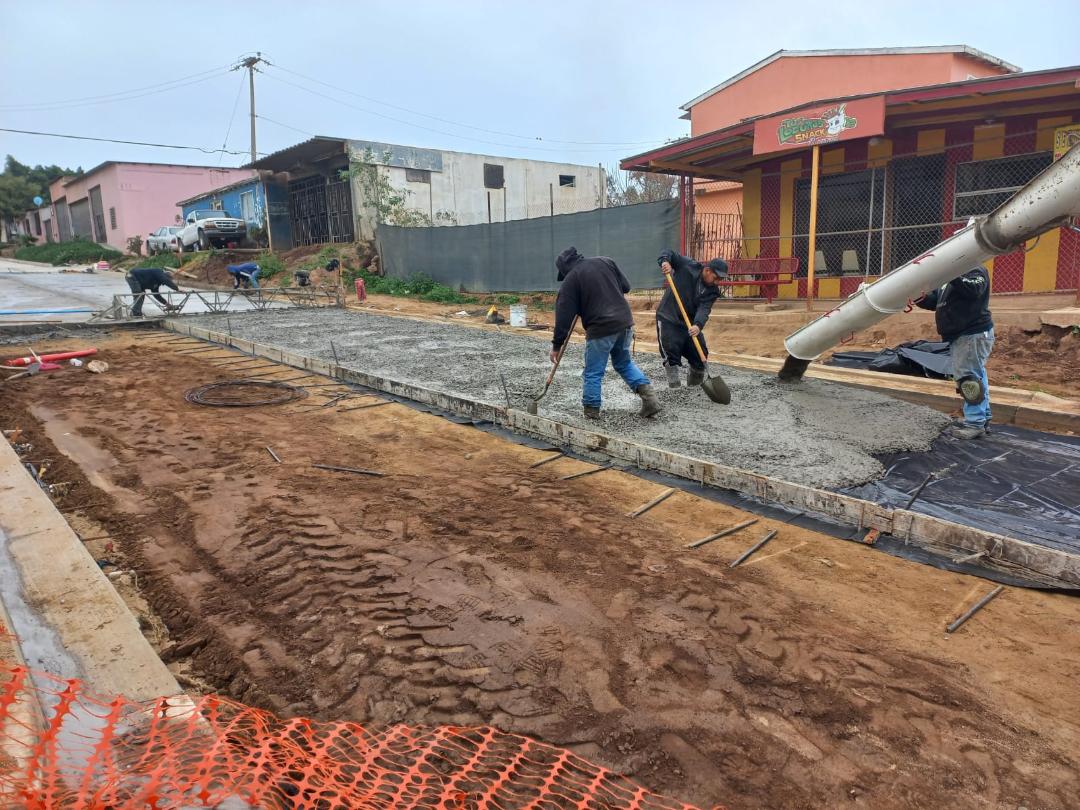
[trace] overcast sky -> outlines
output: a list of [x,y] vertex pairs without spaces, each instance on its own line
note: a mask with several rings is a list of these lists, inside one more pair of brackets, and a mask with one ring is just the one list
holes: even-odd
[[246,73],[227,70],[242,55],[260,50],[274,64],[256,77],[259,152],[268,153],[320,134],[510,156],[606,165],[688,131],[688,122],[678,120],[678,106],[778,49],[808,49],[967,44],[1030,70],[1080,64],[1075,0],[1028,0],[1024,2],[810,2],[734,3],[717,0],[629,3],[551,0],[531,3],[471,0],[234,2],[0,1],[0,127],[202,147],[213,151],[226,143],[235,156],[0,133],[0,155],[10,153],[23,162],[91,167],[107,159],[238,165],[246,161],[249,133]]

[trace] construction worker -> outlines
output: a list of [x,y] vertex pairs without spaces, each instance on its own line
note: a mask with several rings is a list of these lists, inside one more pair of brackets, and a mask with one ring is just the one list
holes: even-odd
[[226,269],[233,276],[233,289],[239,289],[242,285],[246,290],[249,286],[259,290],[258,277],[261,271],[259,265],[253,262],[248,262],[236,265],[227,265]]
[[995,341],[995,336],[989,302],[991,284],[988,272],[981,264],[959,277],[931,292],[915,302],[920,308],[935,311],[936,327],[943,341],[949,344],[954,379],[963,399],[963,420],[950,427],[949,434],[960,439],[976,439],[988,434],[991,415],[988,378],[985,367]]
[[630,291],[629,282],[613,260],[606,257],[584,258],[574,246],[559,253],[556,264],[561,285],[556,302],[556,314],[551,361],[556,363],[559,349],[569,337],[575,316],[579,316],[586,332],[584,379],[582,400],[585,418],[600,419],[602,381],[609,361],[626,383],[642,400],[641,417],[653,417],[662,410],[649,379],[632,360],[633,315],[624,295]]
[[131,313],[132,317],[143,317],[142,310],[147,291],[151,292],[164,311],[168,312],[177,311],[181,307],[170,305],[159,293],[160,287],[164,286],[178,292],[180,288],[169,274],[160,268],[146,267],[137,267],[131,269],[124,277],[134,297]]
[[719,296],[718,282],[728,274],[728,266],[722,258],[711,259],[706,265],[668,249],[660,255],[657,261],[665,275],[673,280],[693,325],[688,329],[670,288],[665,284],[665,291],[656,311],[657,338],[669,388],[678,388],[680,384],[679,370],[685,357],[690,367],[687,379],[687,387],[699,386],[705,378],[705,367],[693,344],[692,337],[697,337],[704,354],[708,357],[708,349],[702,333],[714,303]]

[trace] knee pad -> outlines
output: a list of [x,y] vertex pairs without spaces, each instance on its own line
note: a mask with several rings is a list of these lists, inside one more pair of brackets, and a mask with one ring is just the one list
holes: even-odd
[[972,375],[967,375],[956,380],[956,389],[966,403],[973,405],[982,402],[986,394],[986,390],[981,379]]

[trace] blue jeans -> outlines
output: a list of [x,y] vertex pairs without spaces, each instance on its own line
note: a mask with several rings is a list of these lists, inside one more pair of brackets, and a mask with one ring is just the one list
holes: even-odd
[[989,394],[989,385],[985,367],[995,341],[993,327],[984,333],[960,336],[950,343],[950,352],[953,368],[954,379],[959,380],[964,377],[973,376],[981,380],[985,391],[983,401],[973,405],[963,401],[964,422],[981,428],[991,422],[991,410]]
[[636,391],[640,386],[650,384],[650,381],[632,360],[630,349],[633,338],[633,329],[629,328],[622,332],[596,339],[587,339],[585,347],[585,363],[583,373],[583,391],[582,402],[584,406],[600,408],[601,404],[601,389],[609,358],[614,369],[623,379],[632,391]]

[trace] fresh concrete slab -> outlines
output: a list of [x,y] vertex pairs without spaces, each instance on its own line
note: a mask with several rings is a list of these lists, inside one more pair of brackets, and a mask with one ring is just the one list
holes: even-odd
[[[781,385],[774,375],[713,365],[714,373],[722,374],[734,392],[731,406],[713,405],[699,388],[670,390],[660,384],[663,375],[656,355],[640,353],[637,360],[654,381],[665,412],[651,421],[636,416],[639,400],[610,370],[604,383],[604,412],[599,423],[585,422],[580,406],[583,346],[570,345],[551,390],[541,403],[540,414],[567,424],[589,427],[652,447],[720,463],[788,481],[826,488],[862,483],[882,475],[883,469],[874,454],[926,449],[950,419],[941,413],[879,394],[811,379],[793,386]],[[540,391],[549,368],[546,343],[522,335],[332,309],[252,313],[230,318],[232,335],[327,360],[338,358],[341,366],[493,404],[505,404],[504,379],[512,408],[523,409]],[[182,320],[220,331],[228,329],[224,316],[200,316]]]

